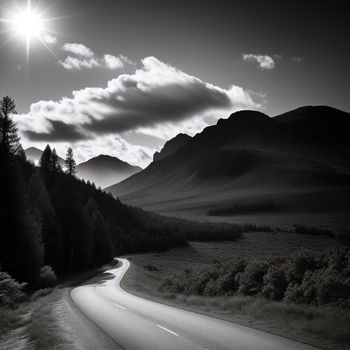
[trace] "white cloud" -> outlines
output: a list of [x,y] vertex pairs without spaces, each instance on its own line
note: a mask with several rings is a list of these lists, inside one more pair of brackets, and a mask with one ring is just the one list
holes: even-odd
[[100,63],[94,58],[80,58],[69,56],[62,62],[60,62],[63,67],[68,70],[76,70],[89,69],[100,66]]
[[[108,82],[107,86],[103,88],[99,87],[87,88],[74,92],[71,98],[65,97],[58,101],[40,101],[31,105],[29,113],[18,118],[18,124],[23,138],[32,144],[39,146],[48,142],[53,144],[58,150],[71,144],[80,149],[79,158],[83,160],[99,153],[112,153],[131,163],[144,165],[151,160],[154,149],[148,149],[129,144],[119,136],[129,130],[154,136],[166,140],[180,132],[185,132],[192,135],[201,131],[207,124],[204,119],[209,115],[216,118],[227,117],[234,111],[240,109],[256,109],[261,106],[254,102],[250,93],[237,86],[231,86],[226,89],[205,82],[153,57],[148,57],[142,60],[142,67],[138,69],[132,74],[123,74]],[[73,60],[70,64],[77,64]]]
[[94,56],[94,52],[89,48],[82,44],[74,43],[66,43],[62,46],[62,50],[69,53],[79,56],[88,58],[92,58]]
[[124,65],[123,61],[118,57],[112,55],[106,54],[104,56],[104,60],[105,66],[109,68],[110,69],[114,70],[115,69],[122,68]]
[[56,37],[49,34],[46,34],[43,39],[44,39],[44,41],[48,44],[53,45],[57,43],[57,39]]
[[242,57],[245,62],[256,62],[261,69],[264,70],[270,70],[274,68],[275,68],[275,62],[273,58],[267,55],[247,54],[243,54]]
[[72,43],[67,43],[62,46],[62,50],[76,56],[67,56],[64,60],[59,62],[65,69],[70,70],[77,70],[97,68],[106,68],[111,70],[115,70],[123,68],[127,64],[134,64],[131,60],[126,57],[121,55],[118,57],[110,54],[106,54],[102,57],[98,57],[91,49],[82,44]]

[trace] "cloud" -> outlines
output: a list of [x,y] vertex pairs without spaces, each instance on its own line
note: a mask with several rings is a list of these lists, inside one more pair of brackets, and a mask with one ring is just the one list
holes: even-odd
[[77,56],[88,58],[92,58],[94,56],[94,52],[89,48],[82,44],[74,43],[66,43],[62,46],[62,50],[69,53],[73,54]]
[[96,59],[92,58],[86,59],[88,58],[80,58],[68,56],[63,62],[60,62],[63,67],[68,70],[75,70],[90,69],[94,67],[98,67],[101,65],[100,64]]
[[74,43],[67,43],[62,46],[62,50],[76,56],[67,56],[64,60],[59,62],[65,69],[70,70],[77,70],[97,68],[106,68],[112,70],[121,69],[127,64],[134,64],[130,59],[122,55],[118,57],[110,54],[106,54],[102,57],[98,57],[91,49],[82,44]]
[[57,38],[49,34],[46,34],[43,39],[44,39],[44,41],[48,44],[53,45],[57,43]]
[[275,62],[273,58],[267,55],[247,54],[243,54],[242,57],[245,62],[256,62],[258,65],[262,70],[272,70],[274,67],[275,69]]
[[34,130],[28,130],[25,132],[28,138],[34,141],[56,142],[69,141],[74,141],[84,138],[74,126],[65,123],[61,121],[55,120],[49,120],[48,123],[50,125],[48,130],[51,132],[47,133],[41,133]]
[[[133,146],[121,138],[126,132],[140,133],[164,140],[174,136],[179,132],[185,132],[192,135],[202,130],[207,124],[204,119],[210,115],[214,118],[227,117],[232,111],[245,108],[256,109],[261,105],[254,102],[251,94],[237,86],[231,86],[226,89],[205,82],[153,57],[148,57],[142,60],[142,66],[132,74],[122,74],[114,79],[109,81],[106,87],[98,87],[86,88],[73,92],[72,98],[65,97],[58,101],[40,101],[31,105],[29,113],[16,118],[23,137],[27,140],[33,142],[55,142],[61,145],[73,142],[77,146],[89,145],[90,149],[86,154],[96,153],[100,146],[95,149],[93,145],[102,145],[108,149],[107,140],[115,147],[115,137],[118,137],[118,147],[124,144],[125,149],[120,148],[120,152],[125,155],[124,159],[128,162],[128,150],[132,147],[134,154],[132,160],[136,162],[137,158],[145,166],[145,156],[141,157],[139,150],[141,146],[132,140]],[[150,143],[148,153],[150,160],[156,145]]]

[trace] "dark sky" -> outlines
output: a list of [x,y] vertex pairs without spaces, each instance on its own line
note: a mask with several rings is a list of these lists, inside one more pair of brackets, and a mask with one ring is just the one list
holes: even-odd
[[[41,1],[40,8],[49,8],[46,17],[65,17],[48,24],[58,42],[49,46],[57,57],[52,56],[40,42],[33,43],[28,64],[26,60],[23,42],[18,39],[10,40],[0,51],[0,95],[12,95],[16,100],[19,113],[27,114],[31,104],[44,100],[60,101],[64,96],[72,98],[72,91],[92,87],[106,88],[108,82],[123,73],[133,75],[136,68],[143,68],[142,59],[152,56],[188,75],[227,90],[232,84],[242,88],[271,116],[304,105],[327,104],[350,112],[349,85],[350,70],[349,63],[350,24],[344,2],[328,1],[281,2],[213,1],[207,4],[197,1],[149,1],[75,0]],[[123,122],[110,132],[121,137],[121,131],[128,133],[123,140],[128,144],[152,147],[160,146],[166,134],[158,132],[164,114],[164,122],[189,120],[191,112],[197,116],[208,108],[197,95],[206,89],[198,83],[192,85],[188,95],[195,100],[185,100],[186,108],[176,107],[176,101],[171,100],[169,114],[164,107],[168,104],[168,94],[159,99],[159,89],[157,96],[143,92],[142,96],[129,93],[123,97],[129,101],[128,108],[121,119],[128,120],[127,125]],[[76,70],[64,68],[57,60],[63,61],[69,54],[61,48],[64,43],[80,43],[91,49],[100,58],[105,54],[126,56],[137,65],[126,64],[121,70],[98,68]],[[76,132],[92,142],[93,135],[87,136],[87,127],[78,126],[64,120],[65,125],[56,120],[59,130],[50,125],[57,142],[66,127],[68,137],[61,142],[74,142]],[[242,54],[268,56],[275,62],[272,69],[263,69],[253,60],[242,60]],[[145,109],[148,102],[155,105],[143,116],[130,112],[132,102]],[[45,135],[38,135],[39,140],[28,136],[43,132],[31,129],[27,135],[28,142],[46,142]],[[149,125],[158,131],[148,136],[132,129]],[[0,18],[4,17],[4,11],[12,6],[13,0],[1,0]],[[183,97],[177,86],[170,89],[172,96],[179,96],[179,103],[183,103]],[[94,121],[88,124],[100,129],[104,127],[112,117],[109,113],[105,124]],[[225,104],[225,98],[211,95],[207,98],[216,106],[218,97]],[[8,39],[10,33],[2,33],[0,37],[0,46]],[[113,108],[125,111],[126,106],[112,103]],[[94,153],[91,149],[80,158],[89,157]],[[128,159],[137,163],[137,156]],[[96,131],[95,136],[105,136]],[[108,103],[114,97],[108,95]],[[198,93],[192,90],[198,87]]]

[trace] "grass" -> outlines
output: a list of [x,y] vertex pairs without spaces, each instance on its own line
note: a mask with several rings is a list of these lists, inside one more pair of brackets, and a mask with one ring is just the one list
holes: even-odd
[[216,208],[208,210],[207,215],[210,216],[231,216],[241,214],[259,213],[260,212],[264,213],[269,212],[275,211],[277,208],[273,201],[269,200],[264,201],[249,203],[236,203],[230,206]]
[[26,319],[26,315],[29,311],[29,307],[26,305],[15,309],[0,309],[0,340],[8,333],[11,331],[24,327],[29,323]]
[[73,343],[69,341],[63,331],[57,323],[53,306],[60,300],[61,296],[60,292],[56,290],[54,293],[45,296],[36,300],[36,304],[31,314],[31,319],[27,328],[28,340],[28,349],[35,350],[44,350],[48,349],[53,350],[66,350],[75,349]]
[[48,289],[37,291],[31,298],[29,302],[25,302],[13,309],[0,310],[0,348],[5,350],[12,349],[23,348],[27,350],[66,350],[75,349],[73,345],[68,339],[56,322],[56,316],[53,309],[53,305],[59,301],[61,297],[60,291],[55,289],[52,292]]
[[[243,234],[241,239],[233,242],[191,242],[189,247],[178,248],[163,252],[133,255],[130,259],[132,263],[131,267],[122,282],[123,287],[133,293],[156,301],[202,313],[266,331],[314,345],[324,349],[350,349],[350,325],[349,315],[340,309],[299,305],[282,302],[275,302],[247,296],[217,296],[213,297],[176,295],[176,293],[160,293],[158,289],[161,281],[168,276],[186,268],[199,268],[207,266],[212,263],[213,259],[229,259],[236,255],[249,259],[263,258],[272,255],[289,255],[302,247],[310,249],[316,252],[321,252],[330,247],[338,248],[342,246],[340,242],[331,237],[323,236],[316,237],[308,234],[289,232],[251,232]],[[155,267],[150,270],[149,266]]]
[[[215,309],[235,314],[253,317],[258,320],[268,321],[296,332],[307,333],[317,337],[332,339],[338,343],[350,343],[350,338],[349,315],[344,311],[334,308],[325,309],[302,305],[298,305],[282,302],[275,302],[260,298],[245,296],[220,296],[216,297],[190,296],[179,295],[179,296],[170,295],[170,298],[174,298],[186,305],[201,307],[211,310]],[[169,298],[169,295],[163,295]]]

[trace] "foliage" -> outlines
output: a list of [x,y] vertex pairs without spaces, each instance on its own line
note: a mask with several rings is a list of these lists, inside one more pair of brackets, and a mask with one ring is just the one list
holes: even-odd
[[19,283],[14,279],[7,273],[0,270],[0,308],[10,308],[14,307],[17,303],[22,302],[25,298],[25,294],[23,291],[26,285],[25,283]]
[[51,287],[55,286],[57,282],[57,277],[51,266],[45,265],[40,270],[40,284],[42,288]]
[[71,176],[75,176],[76,172],[76,163],[74,159],[73,152],[73,150],[70,146],[67,151],[65,162],[66,168],[66,174]]
[[236,257],[223,263],[214,262],[205,268],[179,271],[177,274],[170,276],[163,281],[160,287],[161,291],[176,293],[214,296],[219,295],[238,295],[257,296],[272,300],[314,305],[318,306],[332,304],[338,304],[344,307],[350,307],[350,254],[345,250],[331,250],[321,254],[316,254],[310,251],[301,249],[287,257],[279,257],[273,256],[260,260],[249,261]]

